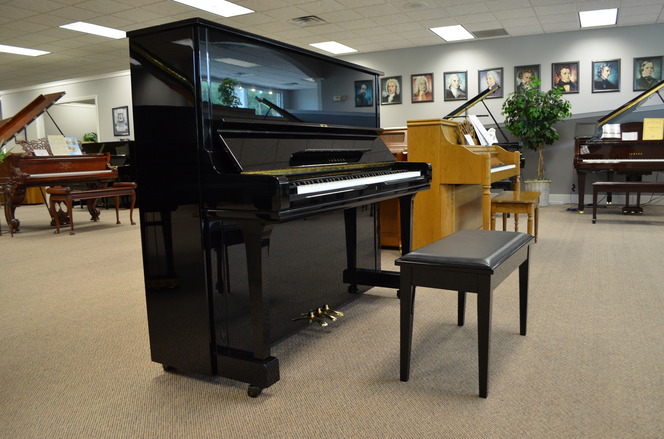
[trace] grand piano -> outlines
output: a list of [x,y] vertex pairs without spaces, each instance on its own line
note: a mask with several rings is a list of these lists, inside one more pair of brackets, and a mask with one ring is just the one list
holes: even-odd
[[[664,171],[664,140],[643,140],[643,117],[635,114],[635,110],[640,107],[652,97],[657,96],[664,102],[661,92],[664,88],[664,80],[650,88],[598,120],[596,134],[591,138],[576,138],[575,143],[574,159],[573,163],[576,170],[579,188],[578,207],[578,213],[584,213],[586,178],[587,173],[608,172],[609,178],[613,178],[613,174],[624,175],[627,181],[640,181],[644,175],[659,171]],[[624,213],[635,213],[643,212],[637,201],[637,206],[627,206],[623,209]],[[634,132],[638,137],[634,140],[622,140],[620,133]],[[615,125],[620,125],[620,131],[617,137],[611,134],[611,130],[607,130],[608,124]],[[612,201],[609,194],[608,201]]]
[[[482,92],[441,119],[407,120],[408,138],[408,160],[416,162],[423,161],[431,163],[432,167],[431,189],[416,198],[414,207],[413,248],[419,248],[462,229],[490,229],[491,197],[491,184],[507,179],[512,179],[514,190],[519,190],[520,164],[520,151],[509,151],[496,144],[488,145],[481,145],[474,127],[466,118],[460,121],[455,120],[496,90],[492,89]],[[473,144],[468,144],[466,135],[471,138]]]
[[254,397],[279,380],[279,360],[270,353],[276,343],[310,324],[332,327],[342,312],[338,309],[374,285],[398,288],[398,273],[381,270],[378,243],[378,202],[397,198],[404,213],[402,223],[403,249],[410,249],[411,211],[414,195],[429,188],[431,173],[429,164],[396,162],[380,136],[379,106],[354,107],[354,81],[368,81],[377,90],[379,72],[200,19],[191,19],[129,33],[135,143],[135,168],[139,188],[143,261],[151,356],[167,370],[224,377],[250,384],[247,392]]
[[[23,153],[11,153],[0,165],[0,185],[3,190],[5,215],[11,234],[20,231],[20,220],[14,217],[16,209],[24,200],[27,188],[34,187],[79,184],[85,184],[91,188],[103,187],[118,177],[118,170],[110,165],[110,154],[91,154],[72,156],[55,155],[51,156],[35,156]],[[0,147],[2,147],[64,95],[63,91],[39,96],[12,117],[0,122]],[[62,225],[69,222],[68,216],[61,211],[51,212],[47,205],[47,210],[51,217],[51,225],[55,224],[53,215],[58,215]],[[92,218],[99,217],[99,212],[93,204],[87,204]]]

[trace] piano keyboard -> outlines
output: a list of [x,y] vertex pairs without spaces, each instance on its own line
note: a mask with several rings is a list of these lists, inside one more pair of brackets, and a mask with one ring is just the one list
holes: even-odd
[[81,176],[97,174],[98,175],[113,174],[113,170],[95,170],[93,171],[83,171],[65,172],[49,173],[45,173],[31,174],[30,177],[41,178],[39,179],[46,178],[55,178],[64,177]]
[[370,184],[382,183],[421,177],[422,175],[420,171],[385,171],[374,173],[364,173],[356,174],[297,181],[293,182],[296,188],[297,195],[321,192],[327,192],[336,190],[350,188]]
[[504,165],[500,166],[492,167],[490,172],[493,173],[509,169],[513,169],[517,166],[514,164],[510,164],[512,165]]
[[634,163],[645,162],[643,163],[652,162],[664,162],[664,159],[583,159],[582,162],[585,163],[596,163],[600,164],[603,163],[607,164],[618,163],[623,163],[625,162]]

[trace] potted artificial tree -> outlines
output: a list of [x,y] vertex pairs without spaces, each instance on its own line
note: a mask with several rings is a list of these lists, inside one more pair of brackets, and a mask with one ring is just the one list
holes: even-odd
[[526,190],[538,191],[542,193],[540,200],[540,206],[548,206],[550,180],[546,178],[543,150],[544,146],[553,144],[560,136],[554,126],[558,121],[571,116],[571,103],[562,97],[562,88],[554,88],[545,92],[539,89],[541,81],[536,78],[530,84],[510,94],[509,98],[503,103],[502,113],[505,117],[504,126],[513,134],[520,138],[522,146],[538,152],[538,160],[536,178],[531,180],[526,180]]
[[240,98],[236,95],[235,88],[239,84],[237,80],[230,78],[224,78],[218,87],[218,91],[220,94],[220,100],[222,105],[230,107],[238,107],[242,104]]

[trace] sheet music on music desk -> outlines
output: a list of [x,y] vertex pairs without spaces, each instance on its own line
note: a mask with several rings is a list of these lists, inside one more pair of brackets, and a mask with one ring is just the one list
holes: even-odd
[[483,125],[479,120],[479,118],[475,115],[469,115],[468,118],[472,124],[476,132],[479,141],[481,145],[491,145],[491,137],[488,132]]
[[643,140],[664,140],[664,118],[643,118]]

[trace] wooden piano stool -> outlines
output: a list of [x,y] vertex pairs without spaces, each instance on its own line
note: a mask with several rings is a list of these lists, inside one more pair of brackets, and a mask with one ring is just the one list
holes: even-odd
[[462,230],[407,254],[396,260],[396,264],[400,266],[400,381],[409,381],[413,326],[415,291],[417,286],[458,291],[458,326],[463,326],[465,318],[466,292],[477,293],[478,356],[479,368],[479,397],[487,398],[488,391],[488,377],[493,291],[505,279],[518,268],[519,272],[519,293],[520,335],[526,336],[530,244],[534,237],[522,233],[482,230]]
[[491,199],[491,230],[495,230],[496,214],[502,212],[503,220],[503,231],[506,231],[507,213],[513,213],[514,217],[515,231],[518,231],[518,214],[528,214],[527,233],[534,236],[535,243],[537,242],[538,232],[539,208],[539,202],[540,192],[534,191],[504,191]]
[[73,206],[73,202],[79,200],[88,200],[88,209],[92,216],[92,220],[97,221],[100,219],[95,207],[96,199],[107,197],[114,197],[115,201],[116,219],[116,224],[120,224],[119,215],[119,196],[129,196],[131,200],[130,209],[130,224],[135,225],[133,218],[133,212],[136,197],[135,193],[136,183],[132,182],[115,182],[110,187],[98,189],[80,190],[73,190],[68,187],[53,187],[48,189],[50,209],[56,224],[56,234],[60,233],[60,221],[56,209],[55,204],[64,202],[67,207],[67,213],[70,224],[70,235],[74,235]]

